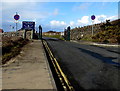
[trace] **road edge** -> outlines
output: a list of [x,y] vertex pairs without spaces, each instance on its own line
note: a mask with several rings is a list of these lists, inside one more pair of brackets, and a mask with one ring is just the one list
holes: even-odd
[[50,80],[52,84],[54,91],[57,91],[57,89],[54,78],[53,79],[53,75],[50,68],[47,57],[45,51],[44,47],[43,46],[43,42],[44,41],[40,40],[42,45],[42,49],[45,57],[46,62],[45,60],[47,66],[50,78]]

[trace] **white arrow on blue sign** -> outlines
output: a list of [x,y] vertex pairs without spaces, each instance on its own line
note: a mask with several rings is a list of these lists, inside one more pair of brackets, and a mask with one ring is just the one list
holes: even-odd
[[23,21],[22,24],[22,28],[25,29],[30,29],[34,30],[35,28],[35,22],[29,21]]

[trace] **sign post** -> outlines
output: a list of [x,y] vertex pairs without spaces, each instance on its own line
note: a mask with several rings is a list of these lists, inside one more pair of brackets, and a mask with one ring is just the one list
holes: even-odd
[[92,22],[92,37],[94,33],[93,26],[95,18],[95,15],[93,15],[91,16]]
[[20,17],[17,13],[17,11],[15,16],[14,14],[14,17],[16,25],[16,33],[17,31],[17,24]]

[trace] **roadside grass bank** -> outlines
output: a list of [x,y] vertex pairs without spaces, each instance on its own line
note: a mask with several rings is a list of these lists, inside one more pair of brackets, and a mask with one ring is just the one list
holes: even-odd
[[[94,42],[100,43],[111,44],[120,44],[120,19],[118,19],[113,21],[107,20],[106,21],[106,22],[98,24],[99,26],[100,27],[95,27],[95,24],[94,27],[95,29],[93,31],[93,36],[92,34],[92,30],[90,30],[90,31],[85,28],[87,27],[81,27],[83,28],[79,27],[73,28],[72,31],[73,35],[72,33],[72,39],[75,40],[79,41],[80,40]],[[90,29],[92,28],[90,27],[89,27]],[[83,36],[81,34],[82,32]]]
[[15,36],[13,37],[9,37],[6,36],[2,37],[2,64],[4,64],[12,58],[19,54],[21,50],[21,48],[29,42],[29,40],[28,39],[24,39],[20,37]]

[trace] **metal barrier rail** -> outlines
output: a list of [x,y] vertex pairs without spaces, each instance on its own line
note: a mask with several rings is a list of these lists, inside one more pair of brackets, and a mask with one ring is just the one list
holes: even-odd
[[43,43],[48,53],[54,67],[56,72],[63,87],[64,91],[75,91],[73,87],[70,82],[69,82],[67,78],[63,72],[56,59],[53,55],[46,41],[44,40],[43,39]]

